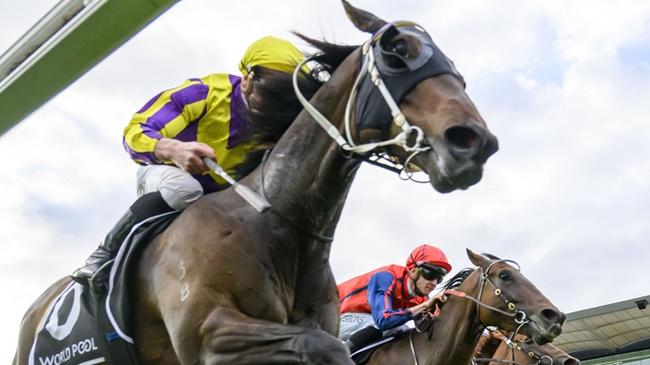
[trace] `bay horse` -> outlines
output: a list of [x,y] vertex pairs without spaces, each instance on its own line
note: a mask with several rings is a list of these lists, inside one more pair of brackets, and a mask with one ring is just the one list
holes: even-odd
[[449,298],[435,318],[424,326],[420,324],[407,335],[396,341],[380,346],[370,357],[367,364],[398,364],[411,363],[423,365],[470,364],[477,344],[484,329],[488,326],[494,326],[504,330],[523,334],[541,344],[546,344],[560,334],[565,317],[518,269],[518,265],[510,260],[503,260],[491,255],[481,255],[467,250],[468,257],[477,268],[464,270],[452,278],[445,286]]
[[[389,23],[343,1],[347,15],[357,28],[374,35],[362,47],[340,46],[303,37],[325,53],[318,60],[331,66],[332,74],[290,126],[261,165],[243,179],[242,183],[265,195],[272,204],[272,209],[262,214],[251,208],[231,188],[204,196],[188,208],[143,250],[130,286],[132,318],[132,340],[142,365],[237,364],[351,364],[347,349],[337,338],[339,316],[336,284],[328,261],[332,238],[355,173],[368,152],[370,143],[397,164],[418,168],[427,174],[434,189],[442,193],[469,187],[481,180],[484,162],[498,149],[497,141],[465,91],[464,81],[451,62],[435,45],[424,29],[410,22]],[[15,365],[25,364],[41,317],[52,298],[66,286],[70,279],[64,278],[53,285],[30,307],[22,322]]]

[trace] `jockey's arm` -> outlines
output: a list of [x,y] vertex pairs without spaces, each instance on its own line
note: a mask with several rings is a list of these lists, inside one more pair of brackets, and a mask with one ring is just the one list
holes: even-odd
[[145,106],[135,113],[127,126],[124,130],[123,145],[134,161],[140,164],[154,164],[173,163],[191,173],[200,173],[208,169],[200,159],[204,157],[214,158],[214,150],[205,144],[193,141],[186,142],[174,139],[177,135],[183,131],[192,123],[196,123],[206,110],[206,102],[210,88],[199,80],[194,79],[187,81],[179,87],[164,91],[149,101]]
[[402,325],[413,318],[412,314],[405,308],[392,309],[392,292],[391,288],[394,288],[394,283],[397,279],[389,272],[378,272],[371,277],[368,283],[368,302],[370,306],[373,319],[378,328],[383,331]]

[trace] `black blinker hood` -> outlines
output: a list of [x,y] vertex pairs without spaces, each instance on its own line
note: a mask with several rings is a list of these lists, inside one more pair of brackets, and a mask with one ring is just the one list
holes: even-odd
[[[458,73],[453,64],[435,44],[427,33],[417,26],[411,25],[397,27],[391,23],[378,32],[381,38],[373,44],[371,51],[374,52],[375,64],[387,88],[395,101],[399,105],[406,93],[424,79],[442,74],[451,74],[463,81],[462,76]],[[364,129],[381,129],[384,138],[388,138],[388,132],[392,119],[389,107],[378,89],[372,82],[368,72],[360,82],[356,100],[355,111],[355,121],[357,134]],[[405,33],[420,39],[421,49],[420,54],[414,59],[407,59],[390,50],[385,49],[391,39],[400,33]],[[397,68],[387,63],[387,57],[398,57],[405,67]]]

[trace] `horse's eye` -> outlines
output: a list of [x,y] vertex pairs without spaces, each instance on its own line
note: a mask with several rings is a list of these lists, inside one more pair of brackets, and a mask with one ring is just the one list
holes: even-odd
[[409,56],[408,55],[408,47],[405,41],[401,40],[400,40],[396,42],[395,43],[392,48],[392,51],[403,57]]
[[503,270],[498,273],[498,276],[501,281],[510,281],[512,280],[512,276],[510,272],[506,270]]

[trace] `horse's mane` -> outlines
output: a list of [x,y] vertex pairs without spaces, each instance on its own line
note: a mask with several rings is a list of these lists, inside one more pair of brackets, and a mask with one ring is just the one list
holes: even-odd
[[[458,288],[467,278],[476,269],[472,268],[464,268],[459,272],[442,284],[443,290],[452,290]],[[482,255],[492,260],[501,260],[500,258],[494,255],[487,253],[482,253]]]
[[[252,70],[252,77],[253,87],[257,96],[253,105],[243,112],[247,121],[247,140],[253,140],[259,145],[269,147],[279,139],[292,123],[303,108],[295,94],[292,83],[292,75],[260,66],[254,66]],[[351,52],[359,46],[348,46],[335,44],[310,38],[299,33],[293,32],[299,37],[313,46],[320,51],[315,59],[320,63],[321,67],[310,74],[303,72],[299,73],[298,82],[301,91],[307,99],[310,99],[323,84],[316,71],[324,69],[332,73]]]
[[311,45],[320,50],[316,59],[320,63],[328,68],[331,73],[334,70],[355,50],[360,47],[357,45],[341,45],[328,42],[323,40],[319,40],[308,37],[298,32],[292,32],[297,36]]
[[[437,319],[431,315],[433,308],[428,312],[430,313],[423,312],[419,314],[414,318],[415,328],[410,331],[411,332],[415,330],[420,333],[425,332],[427,333],[427,338],[430,340],[432,336],[434,325]],[[476,270],[473,268],[464,268],[459,272],[442,284],[443,291],[446,290],[452,290],[457,288]]]
[[443,290],[452,290],[457,288],[466,280],[468,276],[476,270],[473,268],[465,268],[443,283]]
[[[251,108],[241,111],[247,121],[246,140],[255,141],[261,148],[247,154],[245,161],[237,166],[237,176],[245,176],[258,166],[266,150],[272,147],[294,121],[303,108],[295,95],[292,83],[292,75],[266,68],[262,66],[254,66],[252,70],[252,79],[255,92],[259,97]],[[317,72],[321,70],[325,70],[331,73],[359,46],[339,45],[311,38],[297,32],[293,33],[320,51],[314,59],[322,66],[310,74],[301,72],[298,79],[300,89],[306,98],[310,99],[323,84]]]
[[[257,97],[250,101],[250,107],[242,111],[247,122],[246,140],[251,140],[262,146],[269,146],[275,143],[285,132],[302,109],[302,105],[299,102],[293,90],[291,74],[274,70],[261,66],[253,66],[252,71],[252,76],[251,80],[254,92]],[[307,99],[311,98],[320,87],[322,83],[303,72],[298,79],[299,87]]]

